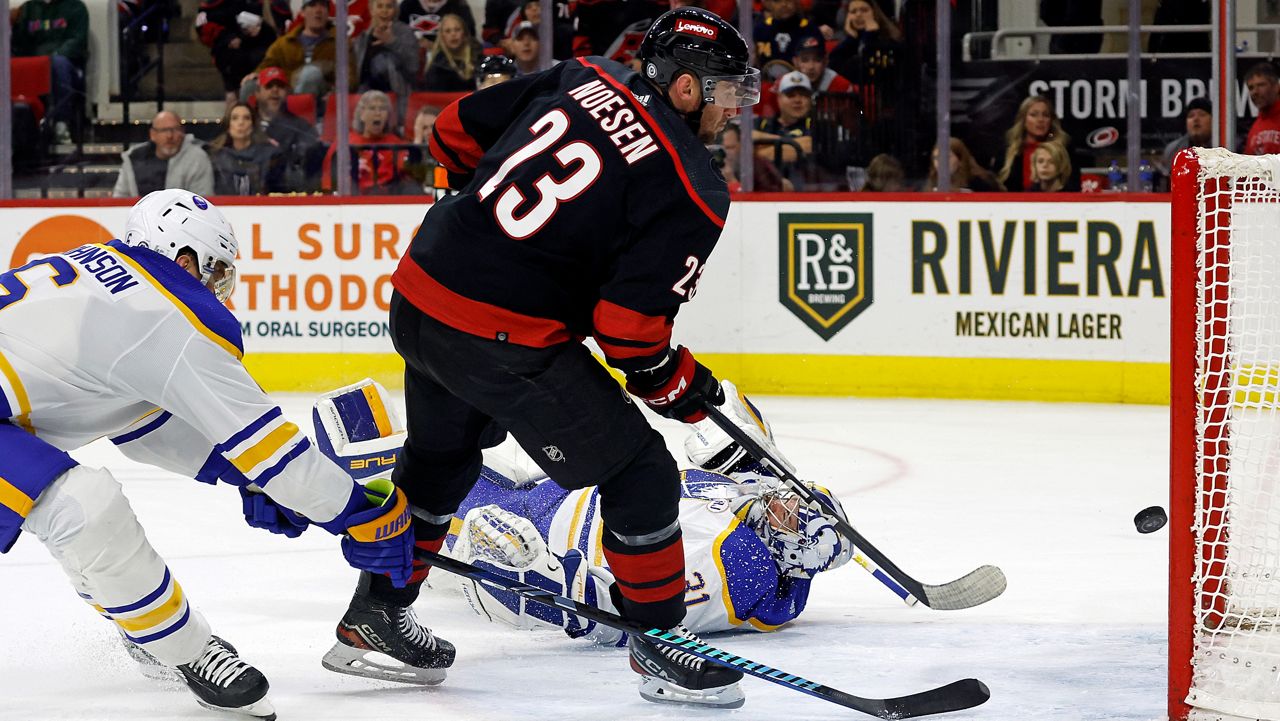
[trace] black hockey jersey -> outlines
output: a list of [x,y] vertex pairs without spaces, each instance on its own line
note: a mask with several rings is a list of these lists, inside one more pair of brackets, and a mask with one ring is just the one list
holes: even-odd
[[569,59],[544,72],[520,77],[464,97],[441,112],[430,139],[430,151],[462,191],[433,205],[393,277],[394,287],[421,311],[456,329],[505,342],[540,348],[593,335],[611,364],[626,373],[652,367],[668,353],[673,319],[681,303],[690,299],[723,226],[730,201],[726,185],[705,147],[656,89],[628,68],[601,57]]

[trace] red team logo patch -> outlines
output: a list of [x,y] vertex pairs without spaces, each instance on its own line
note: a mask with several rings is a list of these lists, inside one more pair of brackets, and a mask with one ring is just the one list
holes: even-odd
[[694,35],[714,40],[718,36],[718,31],[715,27],[699,22],[681,19],[676,22],[675,31]]

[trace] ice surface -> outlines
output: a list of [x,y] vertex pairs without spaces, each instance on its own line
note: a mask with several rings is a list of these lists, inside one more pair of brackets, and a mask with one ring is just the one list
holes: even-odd
[[[1167,502],[1167,408],[1136,406],[757,397],[801,475],[837,492],[855,525],[905,570],[928,583],[946,582],[988,562],[1002,567],[1010,582],[1005,596],[976,609],[943,612],[908,607],[854,564],[818,577],[804,616],[775,634],[737,633],[710,637],[716,646],[860,696],[896,696],[971,676],[987,682],[994,696],[984,707],[936,718],[1000,721],[1154,720],[1164,718],[1167,530],[1139,535],[1131,522],[1138,509]],[[553,632],[516,631],[475,617],[439,570],[416,606],[420,619],[459,647],[457,665],[439,688],[408,687],[337,675],[319,664],[353,589],[356,574],[343,562],[335,539],[317,528],[292,541],[243,525],[237,493],[229,486],[211,487],[132,463],[103,441],[74,454],[80,461],[114,470],[153,543],[211,625],[269,677],[278,717],[287,720],[393,718],[451,721],[525,719],[589,720],[672,719],[853,719],[856,713],[753,678],[742,681],[748,702],[740,711],[674,710],[640,700],[624,651],[598,648]],[[119,646],[114,628],[79,600],[41,543],[26,535],[0,561],[0,606],[8,623],[0,642],[0,719],[232,719],[198,707],[185,690],[143,679]],[[308,428],[309,397],[281,396],[286,414]],[[676,452],[684,431],[677,423],[657,421]]]

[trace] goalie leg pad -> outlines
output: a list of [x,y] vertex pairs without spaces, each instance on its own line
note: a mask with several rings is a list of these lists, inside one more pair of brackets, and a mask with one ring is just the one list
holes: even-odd
[[210,636],[210,627],[200,612],[189,605],[184,593],[155,549],[150,545],[118,483],[107,470],[76,466],[62,475],[41,495],[22,527],[42,540],[62,567],[81,597],[106,618],[115,622],[127,638],[137,644],[165,665],[175,666],[191,662],[201,655]]

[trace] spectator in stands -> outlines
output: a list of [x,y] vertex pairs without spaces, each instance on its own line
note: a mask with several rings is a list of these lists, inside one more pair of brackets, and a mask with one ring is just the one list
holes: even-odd
[[440,26],[445,15],[456,14],[462,21],[471,37],[476,37],[476,24],[471,8],[466,0],[402,0],[399,10],[399,18],[401,22],[412,28],[424,49],[430,51],[437,39]]
[[223,120],[223,132],[212,140],[207,147],[214,173],[214,191],[216,195],[256,195],[281,191],[282,161],[279,148],[259,126],[255,111],[247,103],[237,102],[229,110]]
[[418,40],[413,30],[406,24],[396,19],[397,7],[396,0],[371,0],[371,22],[369,28],[355,40],[356,66],[359,70],[358,88],[362,91],[373,89],[396,94],[398,102],[398,116],[403,117],[407,104],[411,83],[418,73],[420,62]]
[[[392,109],[389,97],[381,91],[370,90],[361,95],[353,112],[352,128],[348,136],[353,158],[351,170],[359,195],[398,193],[402,175],[401,170],[409,158],[407,152],[379,147],[375,148],[361,147],[371,145],[403,145],[406,141],[391,131]],[[333,144],[325,157],[323,173],[323,189],[330,192],[336,187],[334,158],[338,145]]]
[[[741,191],[740,173],[741,161],[741,145],[740,128],[734,123],[728,123],[724,129],[721,140],[724,157],[721,163],[721,170],[731,192]],[[791,181],[784,179],[776,166],[771,160],[756,154],[753,158],[753,192],[778,192],[795,190]]]
[[765,14],[755,25],[753,37],[756,45],[757,64],[763,65],[773,61],[780,61],[791,63],[796,50],[806,38],[823,39],[818,25],[801,11],[797,0],[764,0]]
[[[1000,192],[1005,189],[993,174],[978,163],[963,141],[955,137],[950,137],[950,187],[952,191]],[[932,152],[931,169],[925,186],[931,190],[938,190],[938,149],[935,145]]]
[[1078,191],[1079,187],[1072,188],[1068,187],[1072,174],[1072,165],[1069,155],[1063,146],[1055,142],[1048,142],[1038,145],[1032,156],[1034,181],[1028,190],[1035,192],[1058,192],[1074,190]]
[[752,135],[757,153],[778,163],[783,175],[799,186],[805,171],[802,161],[807,161],[813,149],[812,87],[807,77],[799,71],[793,71],[781,77],[778,83],[778,113],[775,117],[760,118]]
[[522,22],[517,26],[510,39],[505,42],[506,46],[515,61],[517,77],[540,71],[539,58],[539,52],[540,48],[537,27],[530,22]]
[[1250,155],[1274,154],[1280,152],[1280,104],[1276,101],[1280,93],[1280,84],[1275,67],[1270,61],[1263,60],[1251,66],[1244,77],[1250,99],[1257,109],[1258,114],[1248,133],[1243,152]]
[[[1034,180],[1031,157],[1036,147],[1042,142],[1054,141],[1068,149],[1070,137],[1064,132],[1049,100],[1042,96],[1030,96],[1020,104],[1014,123],[1005,134],[1006,145],[1004,158],[997,177],[1005,189],[1012,192],[1021,192],[1029,188]],[[1078,188],[1078,175],[1075,182]]]
[[[274,42],[259,65],[259,71],[268,67],[276,67],[288,73],[293,93],[323,96],[335,86],[336,50],[335,29],[329,15],[328,0],[304,0],[301,12],[302,21]],[[242,85],[242,97],[256,93],[258,79],[251,74]],[[359,74],[352,68],[348,77],[353,85],[358,80]]]
[[[1153,25],[1210,25],[1212,0],[1158,0],[1154,14]],[[1150,34],[1148,42],[1148,52],[1175,53],[1207,53],[1211,50],[1210,31],[1201,33],[1189,32],[1154,32]]]
[[242,79],[256,69],[277,36],[273,28],[264,25],[261,0],[202,0],[194,23],[201,42],[210,48],[214,64],[222,78],[228,104],[236,102]]
[[77,118],[76,101],[84,96],[84,71],[88,56],[89,17],[83,0],[30,0],[17,9],[12,28],[11,41],[12,56],[21,57],[49,56],[51,77],[50,104],[47,116],[52,121],[57,144],[71,143],[70,129]]
[[862,189],[865,192],[900,192],[905,190],[905,172],[901,163],[892,155],[881,153],[872,158],[866,169],[867,179]]
[[482,39],[487,43],[494,45],[500,44],[508,35],[512,17],[520,13],[523,0],[486,0],[484,4],[484,22],[482,30]]
[[441,109],[430,105],[425,105],[420,107],[412,123],[413,144],[418,145],[427,145],[432,131]]
[[849,81],[828,67],[826,45],[821,38],[809,36],[802,40],[794,55],[795,68],[806,75],[814,90],[814,98],[818,97],[824,93],[848,93],[853,91],[853,86]]
[[195,138],[186,135],[180,117],[171,111],[160,111],[152,120],[148,142],[136,145],[123,153],[120,173],[113,190],[114,197],[137,197],[158,190],[173,188],[183,188],[199,195],[212,195],[214,188],[213,172],[209,157]]
[[[427,147],[433,128],[441,109],[435,106],[425,105],[420,107],[407,129],[411,131],[413,146],[408,149],[408,156],[402,167],[402,175],[405,180],[406,190],[412,187],[429,193],[435,190],[435,174],[436,164]],[[412,186],[408,183],[412,179]]]
[[476,89],[480,90],[515,78],[517,74],[515,61],[504,55],[494,54],[484,56],[478,67],[476,75]]
[[482,53],[480,45],[467,31],[463,20],[459,15],[448,14],[441,20],[438,38],[428,56],[424,70],[418,84],[419,88],[426,91],[443,92],[469,91],[475,89],[475,73]]
[[[884,91],[889,90],[887,81],[896,76],[897,55],[901,47],[903,36],[900,29],[873,0],[851,0],[847,7],[844,29],[846,36],[832,51],[829,60],[830,67],[859,87],[865,97],[873,87]],[[868,105],[876,104],[868,97]]]
[[284,192],[306,192],[318,189],[320,168],[324,153],[316,128],[312,123],[291,113],[286,105],[288,80],[284,71],[276,67],[267,67],[258,72],[259,85],[256,93],[257,113],[260,129],[277,144],[281,156],[282,172],[280,190]]
[[849,0],[844,27],[846,38],[832,50],[829,59],[830,67],[853,84],[861,98],[864,116],[864,144],[877,150],[889,152],[904,152],[904,132],[909,132],[916,122],[900,123],[896,122],[897,108],[905,97],[898,57],[903,48],[901,30],[873,0]]
[[1181,150],[1191,147],[1210,147],[1212,136],[1212,106],[1209,100],[1203,97],[1197,97],[1187,103],[1184,118],[1186,133],[1166,145],[1163,155],[1163,168],[1166,173],[1172,168],[1174,158]]

